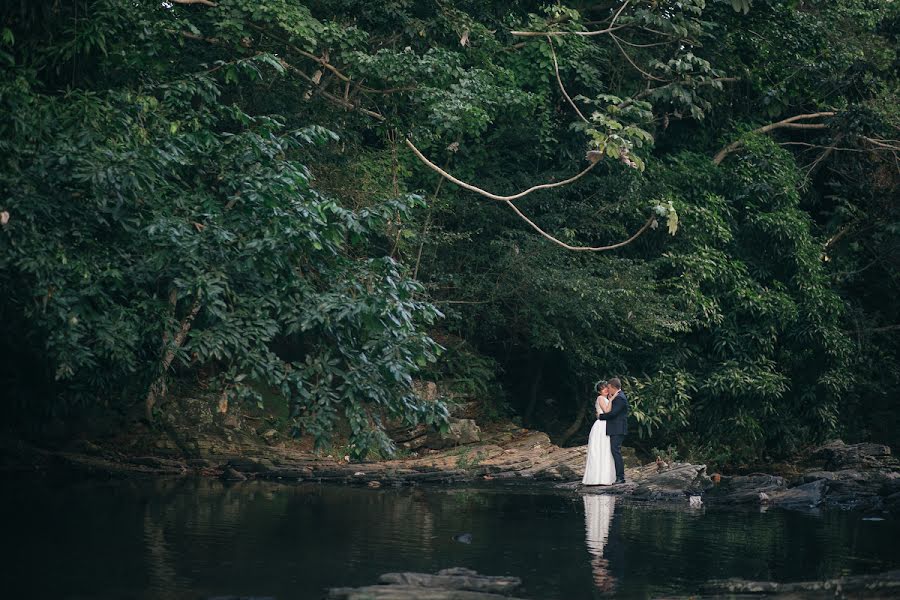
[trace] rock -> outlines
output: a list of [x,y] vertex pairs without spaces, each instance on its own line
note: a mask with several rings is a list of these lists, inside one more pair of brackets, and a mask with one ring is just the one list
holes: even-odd
[[482,403],[475,401],[471,401],[467,402],[452,402],[448,404],[449,413],[452,417],[468,419],[477,419],[481,414]]
[[103,452],[102,448],[96,444],[88,440],[78,440],[73,443],[73,450],[91,456],[100,456]]
[[264,458],[246,456],[237,456],[229,458],[229,466],[243,472],[263,474],[274,473],[278,471],[271,460]]
[[473,537],[471,533],[464,533],[460,534],[453,535],[453,540],[457,542],[467,544],[471,544],[473,540]]
[[186,468],[185,464],[176,460],[151,456],[143,456],[139,457],[132,457],[127,459],[127,462],[131,464],[140,465],[162,469],[172,470],[175,469],[182,469]]
[[689,506],[692,508],[700,508],[703,504],[701,496],[691,496],[689,499]]
[[475,443],[481,441],[481,430],[473,419],[457,419],[455,423],[451,421],[450,428],[458,437],[458,443],[462,445]]
[[424,444],[427,448],[440,449],[479,442],[481,438],[481,431],[473,419],[459,419],[450,417],[448,426],[448,430],[445,432],[438,431],[429,433]]
[[703,465],[695,465],[687,463],[675,463],[668,468],[661,471],[655,463],[636,469],[626,470],[626,480],[632,481],[635,485],[632,493],[637,498],[648,500],[680,500],[689,495],[699,496],[709,484],[709,480],[705,472],[707,468]]
[[226,481],[247,481],[247,476],[230,466],[226,466],[223,470],[221,478]]
[[789,599],[804,598],[839,599],[884,599],[900,597],[900,571],[890,571],[883,574],[854,576],[822,581],[785,583],[745,581],[736,579],[710,582],[701,588],[704,593],[718,596],[725,594],[741,597],[745,594],[754,597],[764,597]]
[[453,568],[440,571],[436,574],[415,573],[409,572],[384,574],[379,578],[380,584],[358,588],[333,588],[329,590],[328,598],[345,600],[368,600],[383,599],[406,600],[498,600],[503,599],[516,600],[507,595],[521,585],[521,580],[515,577],[493,576],[485,576],[464,568]]
[[242,426],[241,420],[238,416],[233,413],[226,413],[222,420],[222,424],[224,427],[239,431],[241,430]]
[[829,471],[836,471],[844,469],[896,468],[898,462],[891,455],[891,451],[888,446],[880,444],[864,443],[849,445],[840,440],[835,440],[816,448],[810,451],[805,462],[809,465],[818,465]]
[[746,476],[723,476],[719,485],[709,488],[706,495],[708,500],[723,504],[758,504],[761,500],[760,493],[765,494],[769,500],[774,492],[786,490],[787,486],[783,478],[766,474],[753,474]]
[[378,481],[376,480],[372,480],[367,483],[367,486],[371,488],[380,488],[382,484]]
[[435,382],[431,381],[420,380],[413,383],[413,388],[417,395],[424,400],[433,402],[438,399],[439,395],[437,384]]
[[400,427],[388,430],[388,434],[392,441],[400,447],[409,450],[417,450],[425,446],[427,440],[428,428],[425,424],[419,424],[414,427]]
[[798,486],[783,490],[777,490],[768,494],[769,502],[775,506],[792,509],[797,509],[814,508],[821,504],[826,487],[826,479],[820,479]]
[[379,579],[381,583],[415,585],[424,588],[432,588],[453,589],[503,594],[512,591],[521,585],[521,580],[516,577],[490,576],[483,576],[472,570],[464,568],[443,569],[435,575],[416,573],[390,573],[382,575]]
[[820,480],[831,480],[835,479],[835,473],[828,471],[811,471],[806,473],[801,476],[801,479],[804,483],[808,483]]
[[896,513],[900,512],[900,492],[899,492],[886,496],[882,501],[882,505],[885,510]]
[[879,509],[882,505],[881,492],[883,488],[883,483],[868,473],[862,473],[854,471],[835,472],[835,479],[827,480],[824,498],[824,503],[828,506],[849,509]]

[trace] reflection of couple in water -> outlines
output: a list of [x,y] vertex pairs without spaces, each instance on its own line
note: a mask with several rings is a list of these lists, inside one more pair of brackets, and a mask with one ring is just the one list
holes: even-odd
[[615,504],[615,496],[587,494],[583,496],[585,511],[586,544],[589,552],[592,556],[591,562],[594,582],[598,590],[602,592],[611,592],[615,586],[615,580],[609,570],[609,561],[604,556],[604,550],[608,537]]
[[[626,433],[629,408],[627,397],[621,389],[621,382],[617,377],[606,381],[601,381],[596,384],[597,397],[595,403],[597,419],[590,432],[585,469],[582,484],[586,486],[605,486],[625,483],[624,463],[620,452]],[[609,560],[603,554],[608,539],[615,503],[615,496],[589,494],[584,496],[586,539],[587,548],[592,556],[591,563],[595,585],[600,592],[611,592],[615,586],[615,580],[609,569]]]

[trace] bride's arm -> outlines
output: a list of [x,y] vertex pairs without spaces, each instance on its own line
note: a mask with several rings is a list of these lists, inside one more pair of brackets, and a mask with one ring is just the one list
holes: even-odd
[[600,413],[608,413],[611,408],[611,400],[601,395],[598,395],[596,403],[597,407],[598,417]]

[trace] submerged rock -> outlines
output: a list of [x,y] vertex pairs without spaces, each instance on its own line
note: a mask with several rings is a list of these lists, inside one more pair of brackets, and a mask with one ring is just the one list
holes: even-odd
[[822,581],[784,583],[737,580],[712,581],[703,587],[703,594],[719,597],[724,594],[742,597],[744,596],[792,599],[798,598],[825,599],[883,599],[900,597],[900,571],[891,571],[883,574],[854,576]]
[[439,571],[435,574],[409,572],[384,574],[379,578],[380,584],[355,588],[333,588],[329,590],[328,598],[339,600],[408,599],[449,600],[492,600],[505,598],[515,600],[507,595],[520,587],[521,581],[518,577],[496,576],[485,576],[466,568],[451,568]]
[[247,476],[235,469],[229,465],[224,468],[222,472],[221,479],[228,481],[243,481],[247,480]]

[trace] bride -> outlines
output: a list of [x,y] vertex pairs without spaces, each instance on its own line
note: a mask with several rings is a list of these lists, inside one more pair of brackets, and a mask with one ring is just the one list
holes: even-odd
[[[610,439],[606,434],[606,421],[597,419],[590,432],[585,470],[582,482],[583,485],[610,485],[614,483],[616,478],[615,467],[611,451]],[[597,415],[609,412],[611,407],[610,390],[606,382],[602,381],[598,384],[599,392],[595,405]]]

